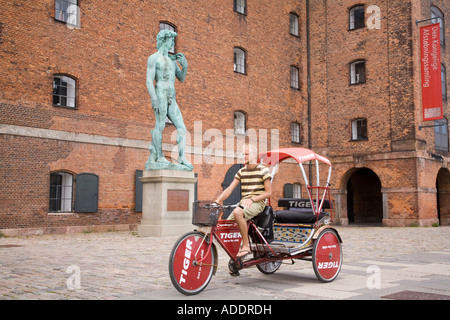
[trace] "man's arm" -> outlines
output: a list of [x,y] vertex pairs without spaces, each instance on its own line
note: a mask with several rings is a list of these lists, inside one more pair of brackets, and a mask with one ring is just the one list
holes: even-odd
[[158,98],[157,99],[154,83],[156,71],[156,59],[153,55],[148,58],[147,67],[147,76],[146,83],[149,94],[150,94],[152,106],[154,110],[158,113],[159,113],[159,107],[160,109]]
[[[176,61],[174,61],[176,68],[176,76],[180,82],[184,82],[185,79],[187,74],[187,68],[188,66],[187,61],[183,53],[177,53],[176,56]],[[177,60],[183,68],[181,70],[176,62]]]
[[216,200],[215,202],[219,203],[228,198],[231,194],[234,189],[238,186],[240,182],[238,179],[234,179],[232,182],[222,193]]

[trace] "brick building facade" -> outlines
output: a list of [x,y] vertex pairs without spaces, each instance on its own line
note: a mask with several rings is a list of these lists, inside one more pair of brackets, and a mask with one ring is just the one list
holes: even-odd
[[[121,1],[116,3],[86,0],[63,0],[29,1],[2,1],[0,23],[0,229],[3,234],[119,229],[133,228],[140,222],[136,178],[148,158],[154,117],[145,83],[147,57],[156,51],[156,35],[161,28],[173,28],[178,34],[174,51],[184,53],[189,64],[186,82],[176,83],[177,97],[189,134],[187,153],[198,176],[198,198],[211,199],[219,192],[226,173],[238,160],[239,141],[256,139],[261,149],[283,147],[308,147],[330,158],[334,166],[332,184],[337,223],[377,222],[386,225],[430,225],[434,223],[448,224],[450,215],[450,173],[448,169],[448,129],[435,133],[436,127],[418,127],[431,124],[422,121],[421,106],[419,28],[414,21],[427,19],[439,9],[445,21],[450,6],[445,0],[323,1],[301,0],[279,1],[266,0],[156,1]],[[296,167],[288,162],[274,182],[273,201],[284,195],[286,182],[297,185],[296,193],[307,194]],[[169,124],[164,133],[164,150],[170,159],[175,144],[174,127]],[[450,65],[449,44],[442,43],[441,52],[444,80],[449,78],[444,69]],[[446,147],[436,146],[436,136],[447,138]],[[444,98],[444,113],[448,123],[449,111]],[[216,158],[209,159],[210,148],[215,150]],[[443,33],[448,42],[448,22]]]

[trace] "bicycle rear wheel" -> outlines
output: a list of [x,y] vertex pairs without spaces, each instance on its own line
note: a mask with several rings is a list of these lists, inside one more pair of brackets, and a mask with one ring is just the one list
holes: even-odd
[[[169,258],[169,272],[171,281],[175,288],[181,293],[185,295],[194,295],[199,293],[206,288],[214,273],[215,266],[217,266],[217,253],[213,244],[211,249],[208,253],[209,238],[203,239],[206,237],[203,233],[192,231],[180,237],[174,245]],[[201,266],[195,264],[196,261],[205,258]]]

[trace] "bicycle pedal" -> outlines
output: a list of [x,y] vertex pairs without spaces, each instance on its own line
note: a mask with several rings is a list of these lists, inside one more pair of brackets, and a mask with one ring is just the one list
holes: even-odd
[[229,274],[234,277],[236,277],[240,276],[240,275],[239,271],[234,271],[236,272],[230,272]]

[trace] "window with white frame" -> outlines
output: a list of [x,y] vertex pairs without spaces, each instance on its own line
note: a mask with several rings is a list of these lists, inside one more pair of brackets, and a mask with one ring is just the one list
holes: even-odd
[[234,0],[234,11],[235,11],[241,14],[245,15],[247,11],[246,10],[247,5],[246,4],[246,0]]
[[63,22],[73,26],[80,26],[80,16],[78,4],[78,0],[55,0],[55,20]]
[[355,141],[362,140],[367,140],[367,120],[364,118],[359,118],[361,119],[356,119],[351,122],[351,126],[352,136],[351,140]]
[[291,122],[291,142],[296,143],[300,143],[300,125],[297,123],[293,122],[292,124]]
[[290,69],[290,84],[291,88],[298,89],[299,89],[299,70],[297,67],[293,66],[291,66]]
[[358,5],[351,8],[350,7],[349,14],[349,30],[352,30],[361,28],[365,27],[365,9],[363,5]]
[[56,172],[50,174],[50,193],[49,212],[72,212],[72,202],[73,180],[73,176],[66,172]]
[[235,72],[245,74],[246,72],[246,54],[244,50],[240,48],[235,47],[234,50],[234,70]]
[[430,10],[432,21],[431,19],[431,23],[439,23],[440,25],[440,40],[441,46],[444,46],[445,44],[445,26],[444,15],[441,10],[437,7],[435,6],[431,6]]
[[295,36],[299,36],[299,19],[298,15],[294,13],[290,13],[289,18],[290,16],[290,34],[294,35]]
[[70,76],[62,75],[54,75],[53,86],[53,105],[56,106],[72,108],[76,108],[76,80]]
[[234,130],[235,134],[245,134],[246,132],[246,116],[244,112],[239,111],[235,111],[234,114]]
[[301,189],[301,185],[297,183],[294,183],[293,186],[293,198],[301,199],[302,198]]
[[[166,22],[160,22],[159,27],[160,31],[163,30],[170,30],[174,32],[176,32],[176,28],[173,25]],[[176,53],[175,52],[175,44],[174,45],[168,52],[172,54]],[[174,43],[176,42],[176,38],[175,37],[175,41]]]
[[366,79],[366,62],[363,60],[359,60],[361,61],[356,61],[350,64],[350,84],[360,84],[365,83]]

